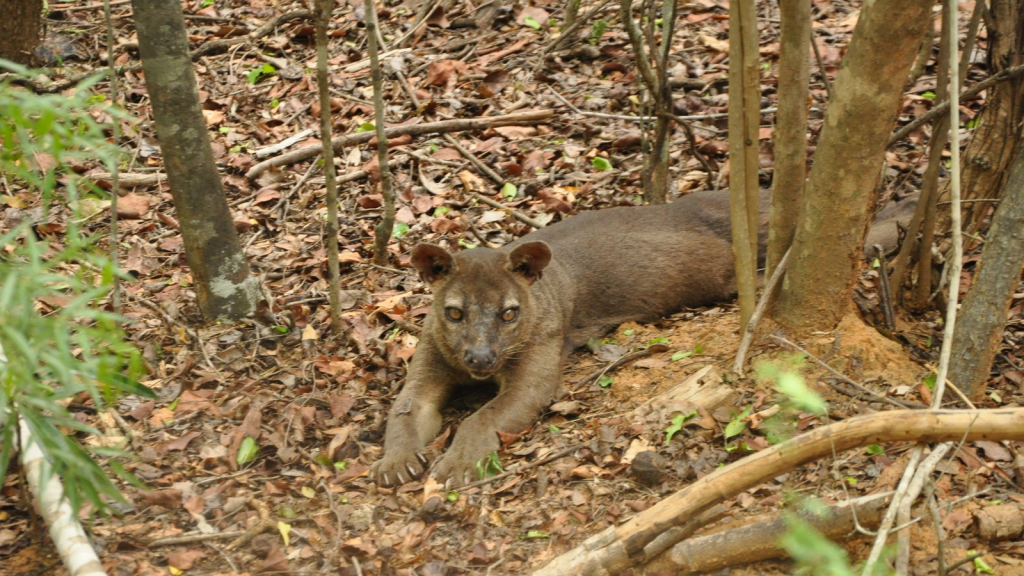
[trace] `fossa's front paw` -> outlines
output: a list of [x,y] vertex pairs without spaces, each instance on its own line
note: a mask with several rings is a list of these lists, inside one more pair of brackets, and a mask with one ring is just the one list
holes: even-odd
[[370,468],[370,476],[373,481],[380,486],[389,487],[403,484],[421,476],[426,469],[428,462],[425,456],[413,450],[389,450],[382,459],[372,464]]
[[457,486],[470,483],[478,479],[477,463],[500,448],[500,442],[495,431],[491,430],[484,433],[469,435],[457,435],[451,447],[435,464],[431,471],[431,475],[439,482],[452,486]]

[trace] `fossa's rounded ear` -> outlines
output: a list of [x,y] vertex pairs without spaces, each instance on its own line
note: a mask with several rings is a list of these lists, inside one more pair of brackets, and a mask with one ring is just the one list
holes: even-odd
[[509,256],[508,270],[521,276],[530,284],[541,278],[543,270],[550,263],[552,255],[550,248],[547,244],[541,241],[525,242],[513,249]]
[[417,270],[421,278],[430,285],[450,275],[456,268],[453,256],[448,252],[439,246],[423,243],[414,247],[411,256],[411,263]]

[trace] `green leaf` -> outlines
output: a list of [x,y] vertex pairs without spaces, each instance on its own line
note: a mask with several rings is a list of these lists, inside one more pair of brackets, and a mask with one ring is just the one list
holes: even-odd
[[514,199],[518,194],[518,190],[516,185],[510,182],[506,182],[503,186],[501,191],[501,195],[506,198],[510,199]]
[[539,539],[548,538],[551,536],[547,533],[539,530],[529,530],[526,534],[525,538],[532,539]]
[[591,162],[595,169],[602,171],[607,171],[612,169],[612,165],[609,160],[599,156],[592,158]]
[[450,491],[446,494],[446,498],[449,502],[453,503],[457,501],[459,497],[459,493],[457,491],[453,490],[451,491]]
[[549,432],[552,434],[556,434],[560,432],[560,428],[552,424],[553,425],[549,425]]
[[975,569],[978,573],[991,574],[995,574],[995,572],[980,556],[973,559]]
[[704,349],[702,345],[703,344],[698,343],[694,346],[693,350],[695,354],[700,355],[704,353]]
[[239,466],[243,465],[252,461],[256,458],[259,448],[255,440],[251,437],[246,437],[241,444],[236,457],[236,461]]
[[249,72],[247,78],[249,84],[254,84],[266,76],[273,74],[277,71],[275,67],[269,63],[265,63],[264,65]]
[[527,16],[524,19],[524,24],[536,30],[540,30],[541,26],[533,17]]
[[665,445],[668,445],[675,434],[682,430],[683,424],[690,419],[697,416],[697,411],[696,410],[685,414],[681,413],[673,416],[670,426],[666,428],[665,432],[666,434]]
[[793,372],[786,371],[779,374],[776,382],[776,386],[779,391],[786,396],[802,410],[817,414],[822,414],[827,412],[827,405],[819,394],[807,387],[803,377]]
[[272,327],[273,330],[281,334],[287,334],[289,331],[288,326],[278,325]]
[[780,541],[781,545],[801,569],[802,573],[836,576],[853,576],[857,574],[850,565],[847,553],[841,546],[829,540],[819,532],[808,522],[795,513],[787,511],[785,518],[787,529]]
[[468,241],[464,238],[460,238],[458,242],[458,244],[462,247],[466,249],[473,249],[477,247],[477,245]]
[[747,427],[747,424],[745,420],[750,414],[752,410],[752,406],[747,406],[741,413],[730,420],[725,429],[724,434],[726,441],[737,436],[745,431]]
[[655,338],[654,338],[647,342],[646,344],[647,348],[656,344],[663,344],[668,345],[669,341],[666,337],[660,336]]
[[363,123],[355,128],[355,133],[375,132],[375,125],[372,123]]
[[672,354],[671,361],[676,362],[685,358],[689,357],[693,355],[693,351],[683,351]]
[[436,217],[442,216],[449,213],[452,210],[447,206],[439,206],[434,209],[433,215]]
[[597,19],[592,24],[588,40],[592,44],[597,44],[607,28],[607,22],[602,19]]
[[396,222],[393,229],[392,236],[394,238],[399,238],[405,234],[410,230],[409,225],[401,222]]
[[634,334],[635,330],[631,329],[628,329],[623,331],[623,334],[627,336],[631,336]]
[[865,450],[868,455],[882,455],[885,453],[883,448],[877,444],[871,444],[866,447]]
[[936,374],[932,374],[924,378],[923,382],[929,390],[934,391],[936,386],[937,378]]
[[935,100],[936,96],[935,92],[930,91],[926,91],[920,95],[922,98],[931,100]]
[[342,471],[347,470],[348,466],[348,465],[347,461],[339,461],[333,463],[334,468],[340,471]]
[[598,379],[598,385],[602,388],[607,388],[612,385],[614,381],[614,377],[610,376],[603,376]]
[[495,451],[476,462],[476,468],[479,481],[487,478],[504,472],[498,453]]

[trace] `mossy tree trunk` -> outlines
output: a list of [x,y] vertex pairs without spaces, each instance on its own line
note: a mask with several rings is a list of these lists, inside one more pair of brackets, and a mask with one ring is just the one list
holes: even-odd
[[181,225],[186,257],[193,279],[200,308],[206,320],[239,320],[254,313],[260,292],[256,277],[252,275],[234,227],[222,184],[214,159],[206,124],[201,109],[195,74],[192,67],[181,4],[178,0],[133,0],[132,3],[148,93],[150,97],[156,129],[176,211]]
[[756,7],[754,0],[731,0],[729,11],[729,119],[730,213],[732,224],[732,247],[735,260],[741,327],[745,327],[754,312],[756,289],[758,218],[760,97],[759,92],[759,58]]
[[[989,90],[985,108],[979,116],[974,133],[964,152],[961,164],[963,199],[992,199],[1002,191],[1015,157],[1020,125],[1024,119],[1024,78],[1018,77],[997,84]],[[992,75],[1004,69],[1024,64],[1024,11],[1019,0],[991,0],[992,19],[987,19],[989,50],[988,57],[989,71]],[[984,202],[968,202],[963,205],[963,224],[965,231],[976,232],[993,204]],[[949,223],[948,210],[938,223],[938,230],[946,229]],[[948,200],[948,185],[940,196],[940,200]]]
[[819,330],[831,330],[849,309],[855,272],[863,259],[861,246],[866,228],[870,200],[878,181],[880,164],[897,115],[905,81],[917,52],[924,28],[931,24],[930,13],[933,0],[878,0],[863,7],[847,53],[835,81],[833,94],[825,118],[791,250],[789,267],[773,317],[796,336]]
[[3,16],[0,20],[0,57],[21,64],[31,66],[37,63],[34,53],[40,42],[41,37],[43,0],[2,0]]
[[1008,309],[1024,267],[1024,147],[1020,147],[1004,189],[1002,200],[994,216],[982,255],[982,264],[958,317],[953,341],[949,380],[975,398],[980,398],[984,395],[993,360],[999,349],[1006,323]]
[[806,181],[808,109],[807,103],[810,71],[811,0],[793,0],[780,2],[780,34],[781,42],[778,75],[778,108],[774,138],[774,171],[770,223],[765,277],[769,277],[792,243]]

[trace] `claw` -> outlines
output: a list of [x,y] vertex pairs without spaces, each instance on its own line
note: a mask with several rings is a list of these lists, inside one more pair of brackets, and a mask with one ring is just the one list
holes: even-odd
[[385,471],[383,474],[382,472],[383,482],[384,480],[383,485],[386,486],[391,486],[389,476]]
[[451,489],[452,479],[453,478],[448,478],[445,482],[444,487],[445,485],[445,491],[449,491]]
[[396,472],[396,475],[398,482],[395,486],[399,486],[405,483],[405,481],[401,475],[401,472]]
[[417,458],[418,458],[425,467],[428,463],[426,456],[421,453],[416,453]]
[[410,475],[410,478],[416,478],[417,474],[415,470],[412,466],[411,464],[406,464],[406,468]]

